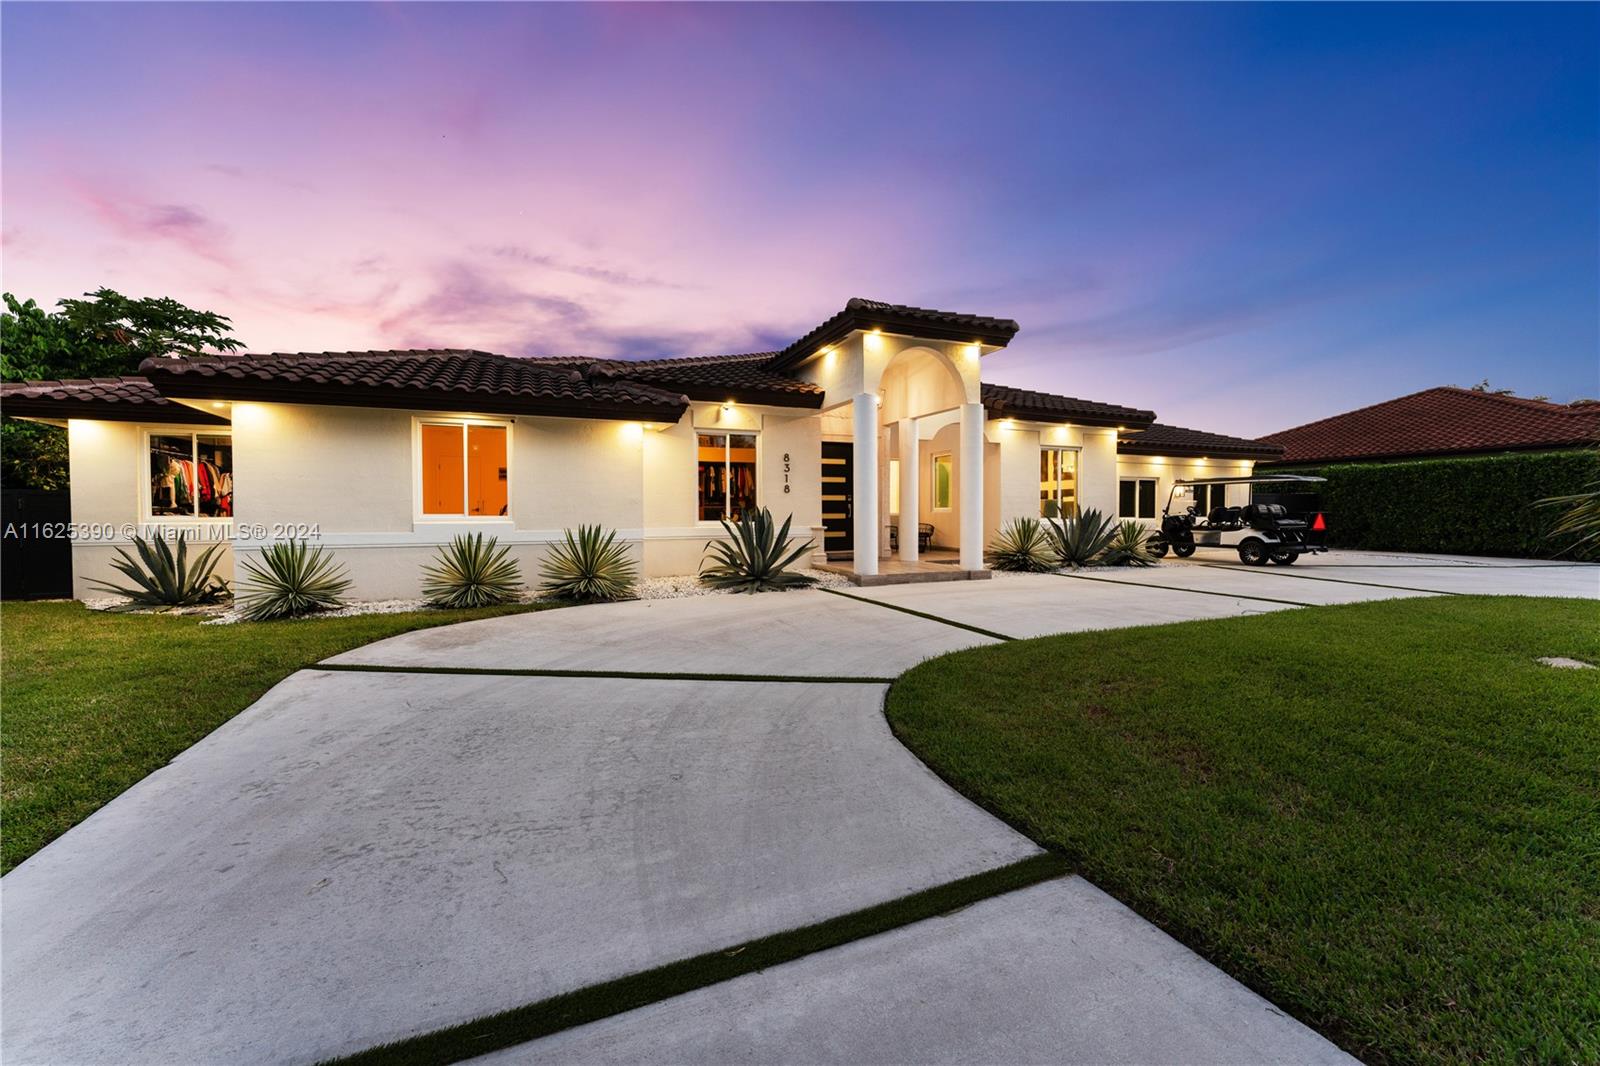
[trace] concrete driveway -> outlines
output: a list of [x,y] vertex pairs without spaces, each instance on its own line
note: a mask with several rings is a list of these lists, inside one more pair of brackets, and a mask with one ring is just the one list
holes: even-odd
[[[622,604],[513,616],[403,635],[336,658],[343,670],[305,670],[5,877],[3,892],[4,1061],[12,1063],[314,1062],[901,897],[1034,854],[1034,845],[948,789],[891,737],[881,714],[882,682],[925,657],[1007,636],[1230,615],[1384,596],[1479,591],[1600,596],[1600,569],[1343,556],[1277,572],[1187,562],[1136,573],[1011,577],[982,582]],[[501,1053],[510,1061],[761,1060],[1336,1061],[1339,1051],[1076,878],[1045,884]],[[521,670],[732,675],[722,679],[496,674]]]

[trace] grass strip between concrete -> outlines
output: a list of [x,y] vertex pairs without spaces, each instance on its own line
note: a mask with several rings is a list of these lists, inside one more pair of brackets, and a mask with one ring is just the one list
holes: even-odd
[[858,684],[889,685],[895,679],[888,677],[808,675],[776,675],[670,672],[638,672],[606,670],[524,668],[491,668],[350,663],[318,663],[304,668],[310,670],[346,672],[365,672],[440,675],[460,675],[641,680],[818,684]]
[[1318,581],[1368,587],[1450,596],[1463,595],[1463,593],[1409,586],[1401,586],[1384,583],[1361,581],[1345,578],[1321,577],[1301,572],[1293,572],[1286,568],[1237,565],[1203,562],[1195,565],[1222,570],[1285,577],[1301,580]]
[[1318,606],[1307,602],[1212,590],[1197,589],[1139,581],[1132,581],[1108,577],[1101,577],[1055,571],[1052,575],[1100,583],[1112,583],[1125,586],[1149,588],[1164,591],[1177,591],[1240,600],[1250,600],[1297,607]]
[[863,603],[896,611],[956,628],[961,629],[1001,641],[1012,641],[1018,638],[900,605],[856,595],[833,589],[822,588],[818,590],[833,595]]
[[358,1064],[362,1066],[418,1066],[459,1062],[615,1015],[933,917],[1070,873],[1066,858],[1047,851],[1019,861],[834,918],[713,951],[448,1027],[326,1061],[323,1066]]

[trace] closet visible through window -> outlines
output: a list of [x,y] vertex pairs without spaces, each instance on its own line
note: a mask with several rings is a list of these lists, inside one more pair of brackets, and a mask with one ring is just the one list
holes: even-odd
[[716,521],[724,518],[739,519],[745,511],[755,509],[757,505],[756,478],[756,435],[700,432],[697,441],[698,463],[698,519],[702,521]]
[[170,433],[150,434],[149,441],[150,509],[153,517],[231,518],[234,514],[231,436],[215,433]]

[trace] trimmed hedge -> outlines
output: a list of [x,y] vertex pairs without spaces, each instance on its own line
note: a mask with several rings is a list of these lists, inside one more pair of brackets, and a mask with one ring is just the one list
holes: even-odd
[[1322,468],[1274,471],[1312,473],[1329,479],[1320,490],[1329,519],[1330,546],[1348,548],[1536,558],[1600,558],[1596,550],[1573,554],[1569,538],[1551,539],[1547,533],[1560,516],[1560,509],[1533,506],[1539,499],[1582,492],[1600,477],[1600,454],[1592,449],[1379,463],[1329,465]]

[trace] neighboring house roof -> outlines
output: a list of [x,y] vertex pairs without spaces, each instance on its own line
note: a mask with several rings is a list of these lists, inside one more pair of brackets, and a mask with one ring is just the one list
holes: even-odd
[[1152,411],[987,383],[981,385],[982,401],[988,414],[996,418],[1011,417],[1033,421],[1075,423],[1098,426],[1136,427],[1147,426],[1157,417]]
[[187,356],[144,360],[140,368],[163,394],[188,398],[212,398],[428,409],[467,409],[489,413],[677,421],[689,401],[680,391],[602,374],[587,374],[581,366],[531,360],[469,350],[431,349],[421,350]]
[[0,384],[0,411],[7,415],[57,419],[80,418],[113,421],[135,421],[217,425],[228,425],[228,419],[170,400],[157,391],[146,378],[133,376],[51,381],[32,381]]
[[773,370],[786,370],[808,359],[820,349],[838,342],[856,330],[879,330],[941,340],[954,340],[1002,346],[1008,343],[1021,328],[1014,320],[920,308],[852,297],[843,309],[820,325],[773,356],[770,365]]
[[1157,423],[1152,423],[1135,437],[1118,441],[1117,451],[1121,454],[1208,458],[1213,456],[1238,459],[1271,460],[1281,459],[1283,448],[1263,441],[1230,436]]
[[1295,463],[1387,459],[1527,449],[1579,446],[1600,441],[1600,405],[1579,403],[1568,405],[1447,386],[1429,389],[1269,435],[1261,439],[1284,447],[1283,463]]

